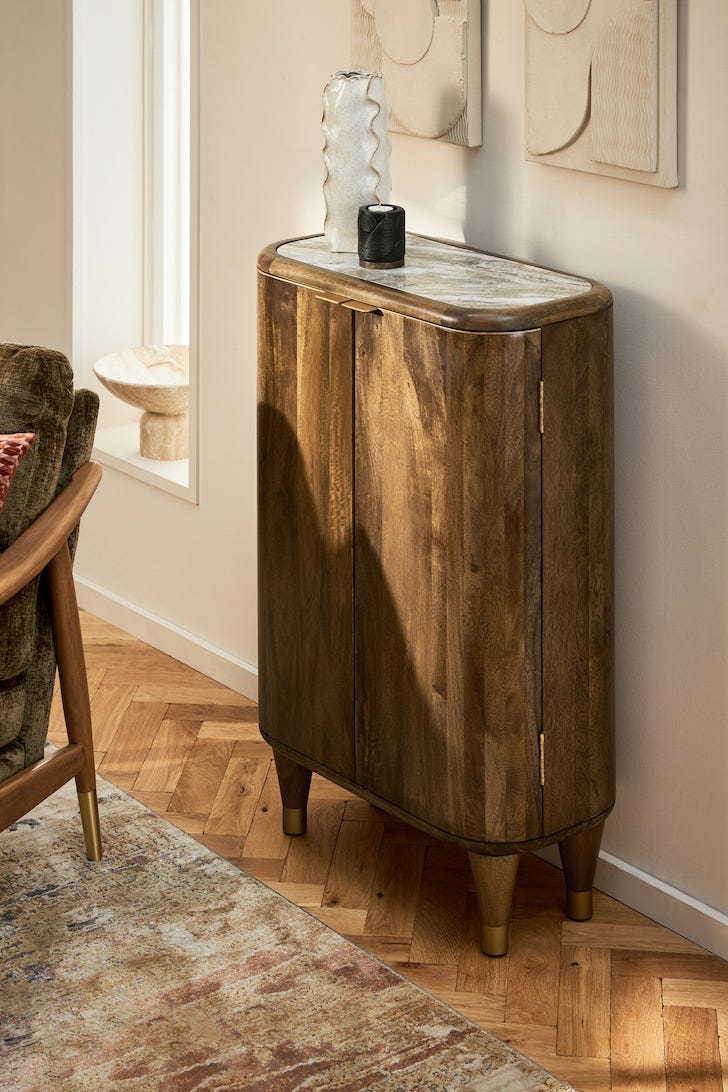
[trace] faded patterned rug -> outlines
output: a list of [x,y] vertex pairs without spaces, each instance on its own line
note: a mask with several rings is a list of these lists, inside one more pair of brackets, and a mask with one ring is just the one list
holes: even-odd
[[137,1089],[141,1092],[217,1089],[280,1092],[317,1089],[389,1092],[471,1089],[480,1092],[539,1092],[570,1088],[307,914],[107,783],[99,782],[105,857],[99,866],[85,861],[73,786],[67,787],[9,830],[0,833],[0,1084],[3,1090]]

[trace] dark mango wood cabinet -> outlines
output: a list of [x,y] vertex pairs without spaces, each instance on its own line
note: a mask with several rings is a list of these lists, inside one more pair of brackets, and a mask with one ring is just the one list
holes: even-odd
[[611,295],[593,282],[446,243],[410,236],[404,269],[361,270],[355,255],[331,254],[322,237],[291,241],[265,250],[259,260],[259,469],[260,719],[262,734],[274,748],[288,834],[302,833],[312,769],[400,818],[469,851],[482,915],[484,951],[497,956],[506,950],[518,854],[559,842],[566,880],[568,913],[579,920],[591,915],[591,892],[603,821],[613,806],[613,531]]

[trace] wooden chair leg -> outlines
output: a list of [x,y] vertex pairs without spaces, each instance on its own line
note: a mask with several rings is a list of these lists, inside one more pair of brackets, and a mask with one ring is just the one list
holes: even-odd
[[301,835],[305,833],[307,821],[307,805],[312,773],[310,769],[303,767],[274,748],[273,750],[283,807],[283,832],[288,835]]
[[592,894],[594,879],[604,824],[602,823],[565,839],[558,845],[565,877],[568,915],[572,920],[581,921],[588,920],[592,917],[593,898]]
[[83,747],[84,766],[75,777],[88,860],[99,861],[102,855],[96,784],[91,715],[81,631],[69,552],[66,542],[48,565],[49,593],[53,634],[62,700],[69,741]]
[[519,855],[499,856],[485,856],[470,851],[469,858],[475,882],[477,899],[481,917],[482,931],[482,951],[487,955],[495,957],[506,954],[508,946],[509,923],[511,919],[513,898],[519,859]]

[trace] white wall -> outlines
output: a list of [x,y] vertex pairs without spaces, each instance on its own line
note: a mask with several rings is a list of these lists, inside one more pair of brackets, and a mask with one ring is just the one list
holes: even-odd
[[0,308],[0,341],[39,344],[70,352],[70,233],[71,169],[69,93],[67,66],[67,42],[70,31],[65,4],[54,0],[4,0],[0,6]]
[[144,191],[143,0],[73,0],[73,114],[74,118],[73,237],[73,362],[77,383],[95,389],[101,396],[100,427],[139,420],[140,412],[106,393],[92,371],[93,362],[110,352],[144,343],[144,286],[142,274],[144,246]]
[[[728,216],[725,181],[728,159],[721,137],[728,129],[722,45],[728,34],[728,8],[719,0],[680,4],[680,189],[668,192],[523,161],[523,13],[516,0],[490,0],[485,12],[485,147],[468,151],[395,135],[392,154],[393,198],[408,209],[409,226],[593,276],[615,293],[617,631],[618,807],[606,827],[604,885],[728,955],[728,874],[725,845],[728,828],[728,600],[726,594],[728,498],[728,348],[722,301],[728,279]],[[342,0],[268,0],[263,6],[218,0],[202,6],[200,271],[201,427],[199,508],[107,469],[100,496],[86,518],[78,564],[81,576],[104,591],[88,598],[95,607],[164,643],[178,632],[180,656],[208,644],[210,670],[251,685],[245,666],[256,662],[255,571],[255,257],[268,241],[321,228],[320,89],[329,73],[348,62],[348,5]]]

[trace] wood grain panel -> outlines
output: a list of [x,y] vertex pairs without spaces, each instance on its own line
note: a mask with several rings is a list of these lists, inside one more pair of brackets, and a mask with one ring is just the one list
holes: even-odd
[[260,727],[268,741],[284,743],[347,777],[354,777],[353,706],[352,407],[352,312],[317,298],[313,292],[262,276],[259,282],[259,406],[258,415],[259,627]]
[[387,313],[358,316],[356,331],[355,475],[357,775],[364,787],[443,831],[489,843],[537,837],[542,830],[537,747],[540,704],[540,442],[536,414],[541,342],[537,333],[492,337],[450,332]]
[[548,327],[542,331],[544,399],[543,472],[543,727],[545,738],[544,833],[557,832],[611,808],[614,798],[613,719],[613,478],[611,310],[587,320],[581,319]]

